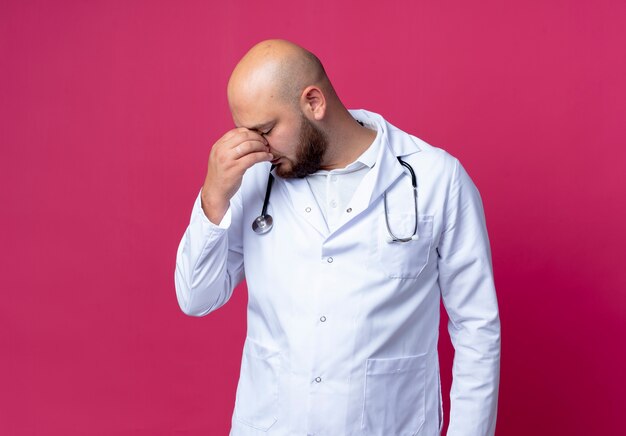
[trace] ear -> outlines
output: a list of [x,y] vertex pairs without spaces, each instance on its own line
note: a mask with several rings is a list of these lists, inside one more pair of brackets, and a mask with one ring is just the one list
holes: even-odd
[[321,89],[315,86],[308,86],[302,93],[300,99],[300,106],[303,113],[306,117],[318,121],[324,118],[327,106],[325,97]]

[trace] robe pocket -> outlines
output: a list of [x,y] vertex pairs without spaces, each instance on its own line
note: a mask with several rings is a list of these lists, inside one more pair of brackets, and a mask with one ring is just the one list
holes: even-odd
[[[407,242],[392,242],[385,218],[380,219],[378,227],[377,247],[379,262],[390,279],[414,279],[419,276],[429,260],[433,237],[433,215],[420,215],[418,221],[418,238]],[[412,235],[415,227],[415,214],[397,213],[388,213],[387,218],[391,230],[397,237],[402,238]]]
[[240,377],[237,390],[235,405],[235,417],[241,423],[261,431],[267,431],[277,421],[278,409],[278,379],[280,360],[280,353],[276,350],[270,349],[247,337],[244,347]]
[[425,378],[427,357],[426,353],[421,355],[397,358],[381,359],[368,359],[366,363],[366,370],[365,393],[362,420],[362,429],[364,434],[372,436],[415,436],[420,432],[425,420]]

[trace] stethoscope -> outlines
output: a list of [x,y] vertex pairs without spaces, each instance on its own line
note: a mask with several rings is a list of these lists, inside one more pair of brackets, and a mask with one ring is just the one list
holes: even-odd
[[[418,219],[417,196],[417,181],[415,173],[411,165],[404,161],[398,156],[397,158],[400,164],[406,168],[410,173],[413,190],[414,210],[415,215],[413,232],[410,236],[402,237],[396,236],[391,229],[388,217],[388,209],[386,197],[386,191],[383,195],[383,200],[386,226],[390,237],[389,242],[407,242],[418,239]],[[267,213],[268,205],[274,179],[274,175],[270,172],[274,169],[274,165],[271,166],[269,175],[263,204],[261,213],[252,223],[252,228],[254,232],[260,235],[269,232],[273,227],[273,217]]]
[[261,213],[257,218],[253,221],[252,226],[253,231],[258,234],[263,234],[269,232],[273,227],[273,220],[272,216],[267,213],[268,205],[272,187],[274,180],[274,175],[270,172],[274,169],[275,165],[272,165],[270,169],[267,185],[266,191]]

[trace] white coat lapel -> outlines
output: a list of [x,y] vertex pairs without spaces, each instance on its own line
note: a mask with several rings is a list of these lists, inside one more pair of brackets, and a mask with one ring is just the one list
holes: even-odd
[[372,203],[376,202],[389,187],[405,174],[405,169],[398,161],[397,156],[403,157],[420,151],[419,147],[411,137],[388,123],[381,117],[369,112],[360,110],[361,111],[351,111],[355,117],[366,118],[377,125],[381,141],[380,148],[375,165],[365,177],[359,186],[348,206],[352,213],[345,214],[337,229],[339,231],[341,227],[367,209]]

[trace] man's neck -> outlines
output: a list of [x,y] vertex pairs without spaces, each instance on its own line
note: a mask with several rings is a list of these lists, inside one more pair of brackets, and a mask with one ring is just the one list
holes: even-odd
[[329,134],[329,146],[321,169],[328,170],[344,168],[356,160],[362,154],[366,151],[376,138],[377,132],[361,125],[346,110],[345,115],[341,117],[333,127],[331,136]]

